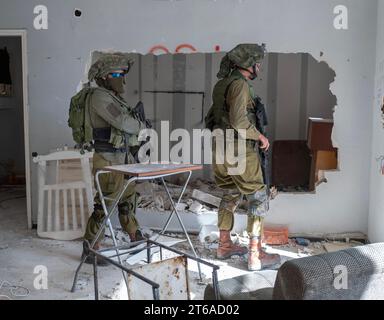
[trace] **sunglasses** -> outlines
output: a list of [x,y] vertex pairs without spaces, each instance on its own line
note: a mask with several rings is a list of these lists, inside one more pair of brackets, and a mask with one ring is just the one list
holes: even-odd
[[109,74],[112,78],[116,78],[123,77],[125,76],[125,73],[111,73]]

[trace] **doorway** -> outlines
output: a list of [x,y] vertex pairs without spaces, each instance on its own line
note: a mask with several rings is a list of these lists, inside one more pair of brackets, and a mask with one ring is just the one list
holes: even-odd
[[31,207],[30,172],[29,149],[29,140],[27,86],[27,61],[26,34],[26,30],[0,30],[0,143],[2,147],[0,154],[0,191],[1,195],[0,199],[1,210],[6,212],[13,204],[6,202],[18,200],[17,207],[20,207],[22,200],[27,216],[27,225],[30,230],[32,228]]

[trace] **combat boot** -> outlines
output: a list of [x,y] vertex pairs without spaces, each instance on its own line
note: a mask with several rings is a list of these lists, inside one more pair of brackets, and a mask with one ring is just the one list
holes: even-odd
[[250,239],[248,258],[248,271],[256,271],[275,266],[280,264],[280,256],[277,254],[268,254],[262,249],[261,242],[259,237],[254,237]]
[[131,242],[135,242],[145,240],[140,230],[139,229],[139,225],[135,215],[136,208],[134,203],[123,203],[125,204],[120,204],[118,208],[119,216],[119,220],[123,230],[124,231],[129,234],[130,240]]
[[128,233],[130,238],[131,243],[132,242],[136,242],[146,240],[146,238],[145,238],[140,230],[138,230],[134,233]]
[[[91,253],[89,252],[88,247],[86,241],[83,241],[83,250],[81,258],[82,261],[85,256],[86,256],[86,258],[84,262],[87,264],[93,264],[93,257]],[[106,260],[105,259],[98,256],[97,259],[97,265],[100,266],[107,266],[111,264]],[[100,247],[99,243],[96,243],[93,249],[96,251],[100,249]]]
[[217,250],[217,258],[223,260],[228,259],[235,255],[239,256],[244,255],[247,253],[247,248],[240,246],[234,244],[231,239],[230,232],[231,231],[226,231],[220,230],[219,246]]

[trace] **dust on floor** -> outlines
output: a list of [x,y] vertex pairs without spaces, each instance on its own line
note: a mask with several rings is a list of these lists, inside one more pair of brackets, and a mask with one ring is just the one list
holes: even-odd
[[[67,300],[79,299],[83,300],[94,299],[93,278],[93,271],[91,265],[84,265],[80,275],[76,293],[71,293],[71,289],[74,273],[78,265],[82,249],[82,241],[61,241],[38,238],[35,230],[28,230],[27,225],[25,201],[25,191],[21,189],[2,189],[0,195],[0,299]],[[198,235],[191,235],[191,239],[199,257],[220,267],[218,274],[219,280],[230,278],[248,273],[246,266],[247,256],[237,257],[221,262],[214,257],[218,244],[218,238],[212,237],[202,242]],[[291,239],[289,244],[282,246],[267,246],[267,252],[280,253],[283,263],[287,260],[326,252],[360,244],[359,242],[352,242],[346,243],[330,241],[312,242],[306,245],[298,245],[296,240]],[[99,268],[99,286],[101,299],[126,299],[127,295],[121,271],[112,265],[104,268]],[[189,260],[189,286],[192,299],[203,299],[206,285],[212,281],[211,269],[207,267],[202,267],[203,281],[199,280],[197,264]],[[188,253],[193,253],[182,235],[174,233],[167,235],[183,240],[173,247]],[[268,279],[269,286],[273,286],[277,270],[265,270],[258,272],[263,280]],[[248,239],[243,235],[235,235],[234,240],[245,245]],[[47,287],[41,277],[44,267],[47,272]],[[164,254],[163,258],[173,257],[173,253]],[[153,261],[157,261],[160,257],[158,253],[153,257]]]

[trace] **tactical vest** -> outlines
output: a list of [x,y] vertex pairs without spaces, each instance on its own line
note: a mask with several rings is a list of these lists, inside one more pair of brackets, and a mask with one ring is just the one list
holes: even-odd
[[[226,98],[229,88],[233,81],[241,79],[245,79],[240,72],[236,70],[234,70],[229,77],[227,77],[218,81],[214,88],[212,96],[213,100],[213,103],[205,119],[206,128],[210,129],[212,131],[216,129],[220,129],[224,130],[232,128],[230,124],[229,117],[229,111],[228,107],[226,103]],[[248,112],[247,115],[249,120],[252,124],[256,125],[256,116],[254,108],[247,108]],[[252,101],[256,97],[252,87],[249,85]]]
[[[85,119],[85,128],[92,132],[93,138],[94,141],[98,141],[100,146],[100,143],[107,143],[107,145],[102,148],[108,149],[109,144],[111,148],[118,149],[124,149],[127,147],[138,146],[139,144],[137,135],[127,134],[120,130],[112,126],[98,128],[93,125],[91,120],[90,113],[90,101],[91,94],[87,97],[85,109],[86,110]],[[123,100],[119,98],[108,90],[100,87],[94,89],[92,93],[96,90],[100,90],[104,92],[110,96],[114,100],[116,104],[119,104],[121,108],[126,109],[129,114],[136,119],[139,120],[139,115],[135,113],[133,109]]]

